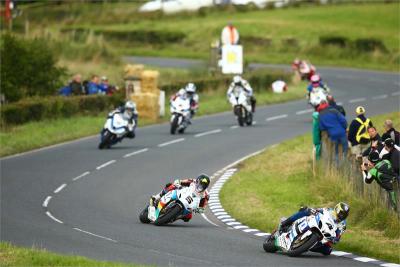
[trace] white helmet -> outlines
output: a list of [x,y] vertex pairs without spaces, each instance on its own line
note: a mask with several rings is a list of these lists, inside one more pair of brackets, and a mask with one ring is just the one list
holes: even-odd
[[192,94],[194,94],[196,91],[196,87],[194,83],[188,83],[185,88],[186,92]]
[[242,82],[242,80],[241,76],[237,75],[233,77],[233,80],[234,84],[238,84]]
[[124,106],[124,111],[123,115],[126,119],[130,119],[134,113],[134,112],[136,108],[136,104],[132,101],[127,101]]
[[182,89],[179,90],[177,94],[177,96],[181,97],[185,99],[186,97],[186,90],[182,88]]

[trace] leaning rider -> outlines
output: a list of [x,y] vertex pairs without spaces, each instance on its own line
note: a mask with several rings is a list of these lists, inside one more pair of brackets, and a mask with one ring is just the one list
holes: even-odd
[[[156,206],[161,197],[170,191],[183,187],[187,187],[194,186],[194,193],[201,198],[199,206],[194,212],[203,213],[209,199],[209,195],[206,189],[210,183],[210,179],[208,175],[204,174],[200,174],[197,178],[193,179],[192,178],[184,179],[180,180],[179,178],[172,183],[167,183],[164,189],[159,193],[151,197],[151,205]],[[192,211],[182,219],[187,223],[192,217]]]
[[319,74],[315,74],[311,76],[309,85],[307,87],[308,95],[310,95],[310,94],[313,89],[320,88],[324,90],[327,94],[331,91],[330,90],[328,86],[322,82],[321,76]]
[[323,244],[320,242],[315,246],[311,250],[311,251],[320,253],[324,255],[330,255],[332,251],[333,244],[337,244],[340,240],[341,236],[346,229],[346,219],[348,215],[350,210],[350,206],[344,202],[340,202],[333,208],[323,208],[315,209],[311,208],[303,207],[296,213],[281,222],[279,226],[278,231],[282,232],[286,232],[291,225],[297,220],[304,217],[317,214],[317,213],[328,212],[332,217],[337,225],[336,236],[333,240],[334,241]]
[[243,89],[246,95],[246,96],[250,102],[252,111],[253,113],[255,112],[256,104],[256,100],[253,94],[253,90],[249,83],[239,75],[237,75],[233,77],[233,81],[230,85],[227,92],[227,93],[228,100],[235,87],[239,87]]
[[109,114],[109,117],[114,115],[114,114],[118,113],[122,114],[122,117],[126,122],[127,120],[129,125],[133,125],[133,127],[126,127],[126,131],[127,133],[123,136],[117,139],[116,142],[122,141],[121,140],[125,137],[127,137],[131,139],[135,137],[135,130],[137,126],[138,118],[138,113],[136,107],[136,103],[133,101],[128,100],[124,105],[119,107]]

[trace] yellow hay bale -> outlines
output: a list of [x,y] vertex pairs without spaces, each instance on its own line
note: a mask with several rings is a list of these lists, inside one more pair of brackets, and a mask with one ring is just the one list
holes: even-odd
[[124,71],[125,75],[123,76],[127,77],[132,76],[141,77],[142,73],[144,70],[144,65],[138,64],[132,65],[134,64],[127,64],[126,66],[125,64]]
[[159,102],[159,94],[151,93],[137,93],[139,94],[135,94],[131,95],[131,99],[137,104],[137,109],[139,113],[139,116],[142,117],[152,119],[157,119],[159,116],[159,109],[160,111]]

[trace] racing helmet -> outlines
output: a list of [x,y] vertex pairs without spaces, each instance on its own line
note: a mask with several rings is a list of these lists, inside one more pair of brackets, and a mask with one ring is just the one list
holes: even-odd
[[185,88],[186,93],[190,94],[194,94],[196,91],[196,87],[194,83],[188,83]]
[[210,179],[208,175],[204,174],[201,174],[196,178],[195,183],[196,187],[196,191],[200,193],[206,190],[210,183]]
[[319,84],[321,80],[321,79],[320,75],[316,74],[315,74],[311,76],[310,80],[313,85],[319,85]]
[[236,85],[240,85],[242,81],[242,80],[241,76],[237,75],[236,74],[233,78],[233,83]]
[[380,156],[378,152],[376,151],[371,151],[368,156],[368,160],[373,163],[375,164],[380,161]]
[[125,119],[130,119],[133,115],[136,108],[136,104],[132,101],[127,101],[124,106],[124,111],[123,115]]
[[343,202],[339,202],[334,208],[334,213],[338,222],[340,222],[346,219],[348,216],[350,210],[350,206],[347,204]]
[[365,108],[362,106],[358,106],[355,111],[356,111],[356,114],[359,115],[366,113],[365,112]]
[[186,95],[186,90],[182,88],[182,89],[179,90],[177,94],[177,96],[182,98],[185,99],[186,99],[187,93]]

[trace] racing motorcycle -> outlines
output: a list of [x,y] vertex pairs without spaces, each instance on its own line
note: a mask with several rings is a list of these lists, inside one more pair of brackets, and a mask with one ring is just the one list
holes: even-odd
[[184,133],[184,132],[188,125],[190,116],[190,100],[186,98],[186,99],[181,97],[177,97],[173,100],[171,100],[170,105],[170,111],[171,115],[170,124],[171,122],[170,132],[171,134],[175,134],[178,129],[178,133]]
[[168,224],[180,219],[182,219],[187,215],[192,212],[197,212],[200,204],[201,198],[194,193],[195,185],[192,185],[188,187],[184,187],[167,192],[158,202],[159,203],[154,203],[152,199],[145,209],[140,213],[139,218],[142,223],[152,223],[155,225],[160,226]]
[[298,219],[285,231],[275,231],[263,242],[263,247],[266,252],[274,253],[275,252],[280,251],[289,256],[298,256],[308,251],[320,242],[324,244],[331,242],[333,243],[336,237],[337,224],[334,221],[328,210],[321,210],[315,214]]
[[130,132],[132,132],[135,126],[135,120],[128,121],[123,118],[123,113],[116,111],[112,111],[108,116],[102,131],[100,135],[100,143],[98,146],[99,149],[108,148],[120,141]]
[[234,114],[237,116],[239,126],[244,126],[245,122],[248,126],[252,125],[253,119],[252,109],[250,104],[244,91],[241,87],[237,86],[232,90],[232,92],[229,96],[229,101],[232,105]]
[[328,92],[322,88],[320,87],[316,87],[318,88],[313,88],[309,95],[309,104],[316,109],[321,102],[322,100],[327,101]]

